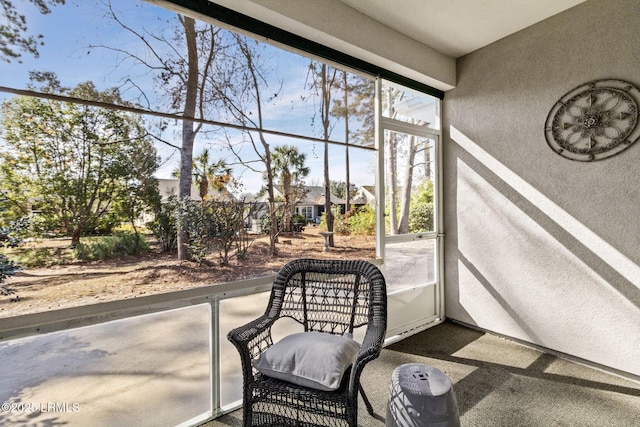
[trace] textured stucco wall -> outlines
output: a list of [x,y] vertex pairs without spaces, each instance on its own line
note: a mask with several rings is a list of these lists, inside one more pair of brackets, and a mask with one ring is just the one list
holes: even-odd
[[591,0],[457,60],[457,87],[444,95],[444,167],[446,316],[635,375],[640,375],[640,142],[613,158],[590,163],[570,161],[551,151],[544,138],[544,123],[551,106],[567,91],[590,80],[616,78],[640,84],[640,3],[636,0]]

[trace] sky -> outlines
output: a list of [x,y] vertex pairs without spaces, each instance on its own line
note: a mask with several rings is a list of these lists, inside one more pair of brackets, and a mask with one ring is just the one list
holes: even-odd
[[[126,78],[130,76],[152,101],[163,93],[151,76],[147,67],[137,66],[109,49],[89,47],[102,44],[132,51],[139,50],[140,43],[120,27],[105,20],[105,3],[100,0],[67,0],[65,5],[53,7],[50,14],[42,15],[25,0],[18,0],[14,3],[26,16],[30,33],[43,34],[45,44],[39,48],[39,59],[24,53],[21,64],[0,62],[0,86],[23,89],[27,87],[29,70],[55,71],[63,86],[73,87],[82,82],[93,81],[99,90],[115,87],[128,87],[122,97],[136,97],[137,93],[130,85],[123,85]],[[265,128],[316,137],[320,136],[319,121],[311,119],[318,108],[317,99],[309,96],[309,90],[304,88],[310,59],[270,46],[264,53],[270,63],[269,86],[276,88],[282,83],[282,89],[275,101],[264,105]],[[153,5],[135,0],[113,0],[112,4],[125,23],[141,31],[142,27],[168,29],[176,14]],[[307,165],[312,171],[305,181],[310,185],[323,185],[323,144],[277,136],[266,136],[271,147],[284,144],[296,145],[307,157]],[[359,185],[374,185],[374,152],[350,148],[351,182]],[[232,156],[215,141],[221,138],[202,132],[196,140],[195,157],[205,148],[209,148],[214,157],[233,162]],[[179,165],[179,155],[176,150],[157,142],[158,151],[163,164],[156,175],[160,178],[168,178]],[[329,161],[330,179],[344,181],[345,177],[344,146],[330,145]],[[256,192],[263,184],[261,174],[235,168],[234,173],[243,177],[243,192]],[[163,138],[179,144],[178,127],[172,125],[162,134]],[[343,123],[337,123],[331,135],[332,140],[345,140]],[[12,95],[0,91],[0,102]]]

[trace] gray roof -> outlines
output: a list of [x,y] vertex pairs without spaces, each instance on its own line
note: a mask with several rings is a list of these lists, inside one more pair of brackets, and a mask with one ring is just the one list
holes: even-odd
[[[298,203],[298,205],[325,205],[325,198],[324,196],[325,192],[324,186],[306,186],[305,188],[307,191],[306,195]],[[332,204],[344,204],[346,203],[344,199],[336,197],[335,195],[331,195],[330,200]]]

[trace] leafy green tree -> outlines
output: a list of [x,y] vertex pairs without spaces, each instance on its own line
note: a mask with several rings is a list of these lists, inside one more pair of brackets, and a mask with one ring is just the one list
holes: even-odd
[[43,36],[40,34],[36,36],[28,34],[28,27],[26,18],[24,14],[20,12],[22,6],[26,3],[31,3],[35,6],[41,14],[47,14],[51,12],[49,6],[54,6],[58,4],[64,4],[66,0],[18,0],[18,7],[10,0],[0,0],[0,9],[2,12],[3,22],[0,26],[0,59],[9,62],[17,59],[19,63],[23,52],[29,53],[37,58],[39,55],[38,46],[43,44]]
[[118,219],[128,219],[135,233],[136,243],[142,243],[137,220],[141,218],[145,212],[155,212],[161,202],[161,198],[156,177],[149,171],[155,171],[158,167],[158,158],[151,156],[146,152],[133,145],[127,145],[122,147],[126,156],[131,169],[132,176],[127,179],[125,185],[126,197],[118,198],[114,200],[114,216]]
[[[157,183],[153,176],[158,166],[155,148],[147,136],[140,118],[134,114],[75,103],[66,103],[30,97],[17,97],[2,103],[2,126],[5,145],[0,155],[0,185],[5,193],[25,210],[31,209],[39,212],[38,218],[43,231],[61,233],[71,237],[73,247],[79,242],[81,236],[89,232],[102,220],[118,213],[117,204],[121,205],[135,194],[140,203],[152,206],[158,193],[152,189]],[[61,88],[55,80],[41,89],[45,92],[54,91],[77,98],[95,100],[110,104],[126,105],[116,88],[99,92],[91,81],[82,83],[72,89]]]
[[306,157],[305,153],[300,153],[296,146],[285,145],[275,147],[272,153],[273,170],[273,174],[279,176],[279,180],[278,185],[282,192],[284,200],[284,216],[282,224],[285,232],[291,231],[291,221],[293,208],[300,198],[304,196],[304,179],[309,173],[309,168],[305,166]]

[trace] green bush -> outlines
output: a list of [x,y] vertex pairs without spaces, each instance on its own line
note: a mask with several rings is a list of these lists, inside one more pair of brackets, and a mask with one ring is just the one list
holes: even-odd
[[154,236],[159,242],[163,252],[171,252],[177,248],[177,211],[178,201],[176,195],[171,195],[168,199],[166,203],[159,204],[155,212],[155,219],[146,225],[148,226]]
[[213,224],[214,226],[214,210],[208,202],[204,201],[199,201],[188,198],[185,198],[178,201],[177,218],[177,222],[187,235],[187,245],[191,260],[201,263],[205,262],[206,257],[214,247],[214,242],[209,235]]
[[294,232],[303,232],[307,222],[305,216],[298,214],[292,216],[291,221],[291,230]]
[[115,212],[110,211],[102,215],[97,218],[92,218],[92,221],[88,224],[85,227],[82,234],[84,236],[104,236],[111,235],[117,227],[121,224],[122,220]]
[[342,235],[347,235],[351,232],[348,227],[348,223],[345,219],[345,215],[341,213],[340,207],[334,206],[332,209],[334,220],[334,233]]
[[409,221],[408,228],[410,233],[414,233],[434,231],[434,213],[433,192],[434,194],[433,183],[431,180],[427,180],[418,186],[417,190],[413,192],[411,199],[411,205],[409,215]]
[[351,214],[348,219],[349,233],[356,235],[367,235],[372,236],[376,234],[376,219],[375,210],[368,206],[363,206],[357,210],[355,214]]
[[[29,226],[29,218],[22,218],[17,220],[11,221],[7,224],[5,224],[4,220],[0,221],[0,249],[15,248],[19,246],[22,242],[22,234]],[[0,253],[0,285],[2,285],[8,277],[12,276],[22,267],[7,257],[4,253]],[[0,205],[0,212],[4,211],[4,206]],[[4,201],[0,195],[0,202]]]
[[124,232],[120,232],[110,236],[98,237],[90,239],[86,239],[77,245],[74,250],[76,258],[80,260],[101,260],[145,253],[149,251],[149,247],[148,243],[142,235]]
[[409,232],[412,233],[434,231],[434,207],[432,202],[427,203],[423,202],[411,206],[409,217]]
[[[346,235],[350,233],[347,225],[344,220],[344,216],[341,212],[340,207],[336,206],[332,206],[333,222],[333,229],[332,231],[336,234]],[[328,229],[326,221],[326,214],[323,212],[321,216],[319,225],[319,229],[323,231],[327,231]]]

